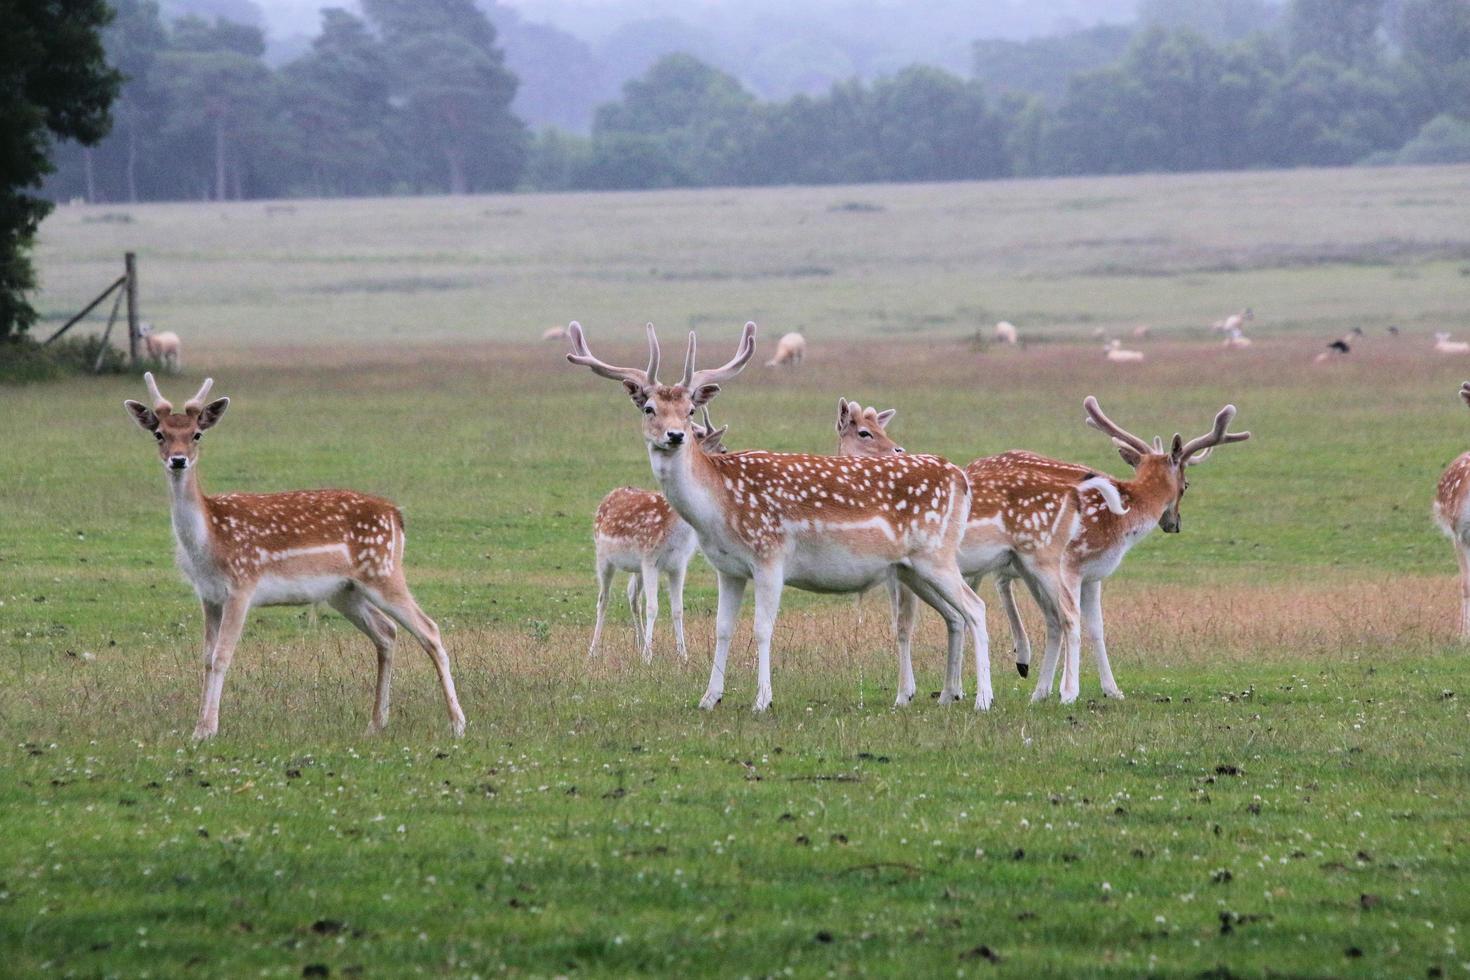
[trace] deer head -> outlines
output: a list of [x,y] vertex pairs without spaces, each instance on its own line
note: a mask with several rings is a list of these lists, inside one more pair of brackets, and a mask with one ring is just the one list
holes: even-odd
[[865,409],[859,403],[840,398],[836,427],[839,438],[838,455],[878,456],[905,453],[904,449],[893,441],[886,433],[886,426],[896,415],[896,408],[880,412],[871,407]]
[[653,324],[646,325],[650,356],[647,369],[620,367],[608,364],[593,356],[579,323],[572,322],[568,328],[573,350],[567,356],[570,363],[584,365],[600,376],[620,381],[644,417],[644,438],[651,451],[672,455],[694,441],[695,425],[692,420],[695,410],[708,404],[720,391],[719,383],[737,376],[754,355],[756,324],[746,323],[735,357],[719,368],[696,371],[696,339],[694,331],[689,332],[683,376],[677,384],[667,385],[659,382],[657,375],[660,359],[660,351]]
[[157,442],[160,459],[168,471],[183,473],[197,461],[199,443],[204,432],[218,423],[230,403],[226,396],[205,404],[213,383],[213,378],[206,378],[198,392],[185,403],[183,413],[175,413],[170,402],[162,396],[151,372],[145,372],[144,377],[153,405],[151,409],[138,401],[125,400],[125,407],[138,425],[153,434]]
[[1237,411],[1234,405],[1225,405],[1217,415],[1211,431],[1186,443],[1177,432],[1167,450],[1159,436],[1151,444],[1122,428],[1103,413],[1096,398],[1089,395],[1084,401],[1088,425],[1109,435],[1123,460],[1134,468],[1140,480],[1146,482],[1158,481],[1168,493],[1168,501],[1159,519],[1159,526],[1165,533],[1178,533],[1181,529],[1180,503],[1189,486],[1186,474],[1187,467],[1203,462],[1212,453],[1214,446],[1244,441],[1251,437],[1249,432],[1228,433],[1227,428]]
[[695,440],[700,449],[710,455],[723,454],[729,451],[722,441],[728,430],[728,424],[717,428],[713,425],[708,408],[704,407],[702,411],[702,423],[693,423],[692,427]]

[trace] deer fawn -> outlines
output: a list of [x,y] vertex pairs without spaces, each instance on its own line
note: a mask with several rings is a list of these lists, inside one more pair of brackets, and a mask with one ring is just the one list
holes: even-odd
[[[1454,541],[1460,569],[1461,599],[1458,631],[1461,639],[1470,639],[1470,452],[1466,452],[1452,462],[1440,479],[1433,508],[1434,519],[1440,528]],[[1470,380],[1463,383],[1459,391],[1460,398],[1470,407]]]
[[465,722],[438,627],[417,605],[406,584],[402,565],[405,543],[402,513],[389,501],[345,490],[205,496],[196,473],[201,438],[219,422],[230,402],[227,397],[204,403],[214,382],[209,378],[178,414],[162,396],[151,373],[144,374],[153,408],[128,399],[124,405],[137,424],[155,437],[170,489],[177,563],[201,600],[204,620],[204,667],[201,706],[194,739],[205,739],[217,734],[223,684],[250,609],[256,606],[328,603],[371,639],[378,654],[376,697],[370,729],[379,731],[388,723],[392,654],[398,622],[418,640],[435,664],[455,737],[463,734]]
[[[594,524],[594,539],[599,590],[596,620],[588,657],[596,656],[615,574],[619,570],[631,573],[626,593],[632,614],[636,642],[645,663],[651,663],[653,656],[653,629],[658,610],[657,587],[660,571],[666,578],[679,658],[688,660],[683,623],[683,590],[687,566],[697,547],[694,530],[675,513],[661,493],[623,486],[607,494],[597,509]],[[693,425],[694,437],[701,450],[707,453],[726,453],[722,439],[729,426],[714,428],[706,408],[703,426]]]
[[1062,644],[1068,647],[1060,692],[1062,703],[1071,703],[1079,694],[1080,627],[1085,623],[1106,696],[1122,699],[1107,658],[1100,601],[1102,580],[1114,572],[1130,548],[1157,526],[1172,534],[1181,529],[1180,504],[1189,485],[1185,469],[1204,460],[1215,446],[1245,441],[1251,433],[1226,431],[1237,410],[1228,404],[1217,415],[1211,432],[1185,443],[1177,433],[1168,449],[1157,437],[1151,445],[1112,422],[1090,395],[1084,402],[1088,424],[1111,436],[1125,462],[1136,469],[1133,481],[1116,481],[1083,467],[1024,452],[1011,452],[974,461],[967,469],[975,499],[960,560],[967,577],[998,572],[1001,597],[1016,640],[1018,670],[1025,677],[1031,654],[1007,579],[1020,576],[1041,605],[1047,621],[1046,650],[1032,701],[1048,698]]
[[755,711],[765,711],[771,703],[770,644],[782,589],[787,585],[819,592],[858,592],[896,577],[944,616],[949,630],[949,661],[942,701],[958,700],[965,630],[974,635],[978,679],[977,709],[988,709],[992,702],[983,604],[960,577],[956,555],[969,511],[970,491],[962,470],[939,457],[902,454],[879,457],[834,457],[754,451],[710,456],[693,447],[692,415],[719,394],[719,383],[737,376],[754,354],[755,323],[747,323],[735,358],[719,368],[697,371],[695,335],[690,333],[682,379],[672,386],[658,381],[659,347],[651,324],[647,329],[650,358],[646,369],[612,366],[592,356],[580,325],[571,323],[572,361],[622,385],[643,416],[643,433],[651,466],[670,505],[695,531],[702,551],[716,570],[719,586],[715,653],[710,682],[699,706],[711,710],[722,700],[729,647],[746,585],[755,580],[755,638],[759,662]]

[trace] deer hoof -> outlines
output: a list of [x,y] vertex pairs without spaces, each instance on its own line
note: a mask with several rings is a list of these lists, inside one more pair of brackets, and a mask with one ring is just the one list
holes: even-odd
[[1018,662],[1016,665],[1016,670],[1020,677],[1025,678],[1029,675],[1029,663],[1024,663]]

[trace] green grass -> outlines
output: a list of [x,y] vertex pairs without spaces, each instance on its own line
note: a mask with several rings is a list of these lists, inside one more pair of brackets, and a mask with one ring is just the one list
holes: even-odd
[[[322,203],[267,215],[262,205],[139,206],[126,226],[65,207],[44,228],[42,304],[65,311],[125,246],[143,253],[145,314],[184,335],[187,376],[162,382],[179,399],[209,370],[233,405],[201,451],[209,491],[346,486],[394,497],[407,513],[409,582],[445,630],[471,729],[452,743],[425,657],[400,644],[390,733],[364,737],[372,685],[370,645],[336,617],[267,609],[253,614],[226,688],[220,739],[195,748],[199,609],[176,571],[156,450],[120,407],[142,384],[113,377],[0,389],[0,947],[9,973],[65,976],[366,974],[725,974],[1414,975],[1467,970],[1466,754],[1470,662],[1452,640],[1456,563],[1427,513],[1438,472],[1470,442],[1456,390],[1470,364],[1431,355],[1427,331],[1466,320],[1464,168],[968,185]],[[577,315],[607,359],[639,359],[636,324],[655,318],[673,363],[682,327],[698,325],[704,360],[724,359],[746,317],[762,321],[763,354],[783,328],[804,326],[813,350],[799,374],[751,367],[713,405],[733,447],[828,450],[838,395],[901,410],[893,431],[906,446],[960,460],[1021,446],[1125,474],[1104,438],[1080,424],[1085,393],[1140,435],[1202,432],[1226,400],[1255,437],[1194,471],[1181,535],[1146,538],[1106,587],[1110,648],[1127,701],[1102,703],[1085,655],[1081,704],[1029,706],[997,609],[991,615],[997,706],[988,716],[923,698],[940,684],[942,630],[928,614],[916,647],[921,699],[891,711],[894,675],[883,605],[786,592],[775,642],[775,710],[756,718],[748,605],[722,707],[698,713],[712,639],[713,575],[698,561],[689,585],[691,663],[676,663],[664,615],[653,667],[638,663],[622,606],[614,608],[601,661],[583,659],[593,613],[590,514],[611,486],[651,483],[634,409],[616,386],[569,367],[539,330]],[[1086,333],[1145,321],[1168,328],[1132,370],[1106,364]],[[1259,314],[1256,348],[1225,353],[1202,327],[1248,302]],[[1020,350],[977,349],[973,332],[1004,316],[1039,342]],[[1343,364],[1311,365],[1322,342],[1360,323],[1369,334]]]

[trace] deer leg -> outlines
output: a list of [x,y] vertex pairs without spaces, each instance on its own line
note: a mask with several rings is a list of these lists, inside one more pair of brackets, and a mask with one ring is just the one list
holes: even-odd
[[644,646],[643,609],[641,604],[642,586],[642,580],[640,572],[634,572],[630,574],[626,590],[635,636],[635,649],[641,652]]
[[1081,584],[1081,612],[1089,643],[1092,645],[1103,692],[1108,697],[1122,700],[1124,697],[1113,676],[1106,650],[1101,603],[1101,580],[1087,580]]
[[213,651],[216,644],[222,615],[222,605],[201,599],[204,628],[203,666],[201,681],[201,705],[206,702],[210,669],[213,659]]
[[916,692],[916,684],[912,667],[912,638],[917,612],[918,598],[913,591],[899,582],[895,576],[887,585],[889,595],[893,630],[898,652],[899,679],[895,707],[901,707],[911,703]]
[[989,646],[984,603],[966,583],[955,565],[934,567],[925,563],[915,565],[914,571],[959,618],[961,628],[957,636],[951,636],[948,686],[960,697],[964,631],[968,630],[972,637],[977,675],[975,710],[988,710],[994,701],[990,672]]
[[368,593],[368,598],[377,608],[404,628],[417,640],[433,662],[441,685],[454,737],[463,737],[465,725],[465,716],[458,701],[449,661],[437,624],[423,612],[402,580],[383,584],[376,594]]
[[1028,568],[1025,572],[1025,580],[1041,610],[1046,624],[1046,638],[1041,667],[1036,685],[1031,698],[1033,704],[1045,701],[1050,695],[1058,664],[1065,628],[1053,574],[1043,570]]
[[684,630],[683,605],[683,596],[687,564],[677,564],[669,569],[667,576],[667,583],[670,611],[676,639],[676,651],[681,661],[688,661],[688,655]]
[[748,580],[727,575],[722,572],[717,572],[719,594],[716,623],[716,640],[712,668],[709,683],[699,705],[702,709],[711,710],[719,704],[723,695],[727,657]]
[[752,709],[757,713],[766,712],[772,700],[770,647],[784,583],[784,577],[780,568],[759,568],[755,577],[754,616],[754,637],[757,648],[758,664],[757,693]]
[[1466,541],[1464,537],[1456,538],[1456,549],[1460,567],[1460,591],[1461,597],[1459,627],[1458,633],[1461,640],[1470,640],[1470,541]]
[[963,699],[962,669],[965,620],[959,608],[928,580],[914,569],[906,568],[899,571],[903,582],[920,600],[929,605],[945,620],[947,632],[948,651],[944,686],[938,698],[942,705]]
[[358,589],[352,588],[331,599],[329,604],[373,642],[377,656],[377,675],[374,707],[369,727],[369,733],[380,732],[386,728],[389,719],[393,650],[397,632],[395,624],[367,600]]
[[645,559],[642,563],[641,577],[643,603],[645,607],[642,659],[645,664],[651,664],[653,657],[653,649],[654,627],[658,611],[658,587],[659,577],[657,567],[651,559]]
[[996,580],[996,589],[1007,617],[1011,631],[1017,672],[1023,678],[1028,675],[1031,656],[1031,647],[1013,593],[1014,576],[998,574]]
[[1065,657],[1062,679],[1059,691],[1060,703],[1065,705],[1076,702],[1080,692],[1080,664],[1081,622],[1079,593],[1081,588],[1080,575],[1064,566],[1059,581],[1060,587],[1058,597],[1061,611]]
[[230,594],[223,605],[215,641],[206,670],[200,714],[193,736],[195,740],[209,739],[218,732],[220,702],[224,681],[233,657],[234,650],[240,638],[248,612],[252,593],[248,590]]
[[587,655],[589,659],[596,656],[605,620],[606,612],[610,597],[615,570],[611,563],[599,561],[597,571],[599,589],[597,603],[595,625]]

